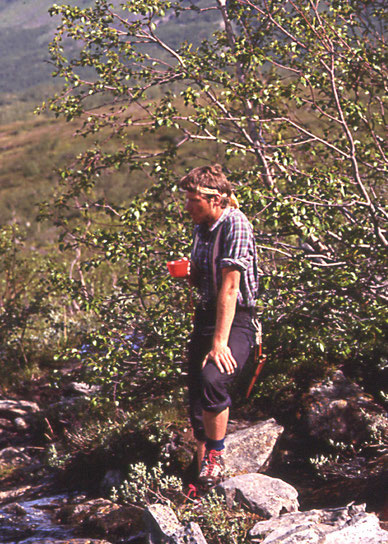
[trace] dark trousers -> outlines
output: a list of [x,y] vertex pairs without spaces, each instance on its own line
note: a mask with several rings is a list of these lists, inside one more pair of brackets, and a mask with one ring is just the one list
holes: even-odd
[[230,333],[228,345],[238,365],[233,374],[221,373],[213,361],[209,360],[202,370],[202,362],[211,349],[215,325],[216,312],[214,308],[208,309],[197,308],[195,317],[194,330],[191,336],[188,348],[188,381],[190,418],[196,440],[206,441],[206,438],[202,418],[202,410],[218,413],[231,406],[230,388],[238,377],[248,359],[254,345],[255,331],[252,324],[252,311],[244,309],[237,309]]

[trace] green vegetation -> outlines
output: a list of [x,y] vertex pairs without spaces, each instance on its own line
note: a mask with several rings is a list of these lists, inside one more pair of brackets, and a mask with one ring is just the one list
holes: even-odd
[[[241,205],[254,224],[263,272],[261,297],[257,304],[262,316],[268,362],[248,403],[285,420],[296,414],[297,402],[314,379],[340,367],[383,403],[380,386],[386,374],[387,357],[386,162],[383,145],[386,68],[384,63],[383,2],[341,0],[320,5],[301,1],[229,2],[227,7],[217,0],[211,13],[201,5],[163,0],[125,2],[125,21],[103,0],[97,0],[90,9],[56,6],[51,11],[63,21],[52,41],[50,54],[63,89],[43,105],[40,120],[6,127],[4,138],[10,150],[5,159],[12,184],[2,179],[7,200],[4,214],[17,205],[11,185],[24,188],[31,201],[48,192],[46,205],[42,205],[38,255],[15,227],[3,226],[1,251],[4,257],[0,278],[5,302],[1,307],[0,335],[4,377],[10,385],[21,372],[37,374],[55,355],[58,368],[70,368],[61,381],[77,378],[99,388],[91,403],[98,413],[121,413],[142,404],[157,409],[166,404],[180,404],[184,367],[184,345],[190,326],[190,293],[186,284],[167,277],[166,261],[187,254],[192,233],[176,183],[187,169],[206,162],[220,162],[234,184]],[[203,29],[210,16],[221,22],[215,33],[196,46],[167,33],[160,21],[172,21],[177,29],[185,20]],[[60,167],[60,183],[54,187],[54,178],[45,168]],[[21,168],[13,159],[22,149],[27,160]],[[32,146],[25,132],[41,135]],[[31,210],[13,214],[24,222]],[[67,125],[46,116],[47,112],[67,121]],[[35,182],[39,176],[46,180],[41,190]]]
[[[53,242],[55,235],[53,229],[37,223],[39,207],[51,194],[53,198],[57,190],[58,171],[74,161],[74,157],[85,151],[93,141],[93,136],[82,139],[75,137],[82,124],[76,121],[69,123],[55,119],[49,115],[43,115],[38,118],[31,113],[21,121],[2,124],[0,143],[2,154],[2,160],[0,172],[0,213],[3,223],[17,222],[22,225],[26,231],[27,238],[32,244],[41,246],[48,242]],[[102,175],[97,185],[96,193],[100,198],[104,198],[117,204],[128,202],[133,195],[137,194],[151,183],[139,173],[134,173],[130,176],[124,167],[120,169],[111,169]],[[169,138],[167,131],[150,142],[151,148],[158,148],[160,139],[164,140]],[[34,102],[27,102],[26,107],[31,111],[34,107]],[[10,106],[10,117],[18,106]],[[133,136],[137,137],[137,129],[133,128]],[[111,144],[112,150],[116,144],[114,139]],[[139,135],[139,141],[147,139]]]
[[[54,2],[47,0],[38,0],[33,3],[27,3],[23,0],[0,0],[0,47],[2,54],[0,61],[0,123],[1,127],[0,148],[2,155],[0,174],[0,215],[3,225],[12,221],[22,225],[26,232],[26,237],[34,245],[41,245],[48,241],[53,242],[54,231],[50,228],[43,228],[35,222],[39,204],[55,191],[58,169],[62,168],[93,142],[93,136],[83,139],[74,137],[82,125],[76,122],[68,123],[49,114],[41,115],[38,120],[32,113],[47,96],[53,96],[60,86],[51,76],[55,66],[50,61],[48,45],[61,18],[48,12]],[[220,16],[213,11],[206,11],[199,31],[196,22],[196,12],[191,13],[182,21],[165,17],[158,21],[158,28],[171,45],[176,45],[186,39],[196,43],[201,39],[210,35]],[[113,169],[99,179],[97,195],[117,204],[125,204],[134,194],[138,194],[152,182],[134,171],[129,178],[127,169]],[[65,3],[83,8],[93,4],[91,0],[73,0]],[[159,137],[166,142],[174,137],[169,130]],[[97,97],[91,102],[94,107],[105,102]],[[133,128],[133,137],[143,139],[138,130]],[[161,96],[161,90],[154,89],[153,96]],[[206,0],[201,0],[197,5],[207,5]],[[158,146],[158,136],[153,145]],[[117,144],[113,140],[112,147]]]
[[161,464],[148,469],[144,463],[131,465],[128,476],[119,490],[113,489],[113,500],[131,504],[139,504],[144,507],[157,502],[163,504],[174,507],[179,520],[186,525],[190,522],[195,522],[199,524],[208,542],[214,542],[214,544],[244,544],[249,530],[255,522],[259,516],[249,513],[240,505],[235,505],[232,510],[227,507],[225,498],[219,495],[213,490],[201,499],[191,498],[185,494],[183,482],[174,476],[166,475]]
[[[78,294],[86,307],[105,313],[97,343],[106,351],[109,334],[121,335],[122,327],[113,317],[106,330],[106,315],[113,316],[115,307],[122,323],[134,323],[145,339],[141,371],[164,381],[177,373],[173,362],[181,357],[180,346],[189,325],[177,308],[178,298],[187,296],[184,286],[175,286],[165,275],[165,262],[173,255],[180,255],[190,240],[190,228],[182,213],[174,182],[186,169],[204,161],[221,160],[233,181],[244,208],[256,227],[264,275],[264,292],[259,304],[264,319],[267,345],[271,353],[270,376],[264,381],[269,399],[287,390],[294,393],[333,366],[352,364],[356,376],[370,384],[384,366],[385,303],[386,245],[384,198],[385,161],[383,153],[384,49],[380,25],[382,4],[341,2],[318,9],[301,3],[230,4],[227,10],[219,3],[215,5],[223,22],[221,30],[197,48],[187,43],[175,49],[163,41],[157,22],[162,18],[183,20],[195,11],[198,21],[209,12],[196,6],[186,10],[186,4],[166,2],[126,4],[127,21],[120,20],[107,3],[100,1],[90,10],[52,9],[63,16],[63,24],[52,43],[51,52],[59,77],[67,79],[62,93],[46,105],[51,111],[70,120],[83,119],[82,135],[95,137],[95,145],[79,157],[77,165],[62,171],[64,191],[51,214],[74,250],[88,253],[80,267],[85,276],[105,261],[126,263],[126,275],[119,274],[114,293],[103,303],[89,288]],[[94,200],[91,192],[102,174],[113,167],[143,173],[154,185],[125,210]],[[108,363],[93,362],[100,381],[111,382],[110,367],[121,376],[122,360],[112,344]],[[144,138],[153,138],[169,129],[169,137],[154,151],[133,135],[135,127]],[[88,104],[91,97],[106,97],[106,109],[92,110]],[[78,45],[79,53],[68,58],[66,48],[70,39]],[[108,228],[99,228],[99,223],[106,214],[112,222]],[[70,210],[78,209],[80,222],[69,221]],[[95,76],[83,78],[79,68],[86,68]],[[148,92],[156,88],[163,96],[160,100]],[[113,138],[118,143],[113,151],[109,145]]]

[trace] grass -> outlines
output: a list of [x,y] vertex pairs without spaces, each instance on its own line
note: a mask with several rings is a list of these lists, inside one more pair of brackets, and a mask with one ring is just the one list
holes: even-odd
[[[21,223],[28,229],[33,228],[38,233],[36,218],[39,202],[46,200],[54,193],[59,176],[57,172],[59,168],[67,166],[73,162],[75,156],[85,150],[91,144],[91,139],[74,138],[75,131],[80,127],[80,122],[67,122],[47,116],[36,117],[29,114],[25,120],[6,124],[1,127],[0,138],[1,161],[0,168],[0,215],[4,224],[15,220]],[[112,172],[101,181],[100,192],[117,203],[125,201],[135,192],[139,192],[144,189],[147,184],[146,180],[140,178],[140,174],[132,175],[130,180],[124,171]],[[151,141],[149,145],[153,147],[159,143]]]
[[[52,239],[53,231],[46,226],[42,228],[36,221],[39,203],[53,194],[58,180],[57,169],[71,163],[74,156],[86,149],[92,141],[72,138],[78,123],[69,123],[46,116],[35,117],[32,110],[48,96],[52,96],[60,83],[50,77],[52,67],[48,62],[48,43],[54,35],[55,28],[59,21],[47,14],[54,0],[36,0],[29,2],[22,0],[0,0],[0,49],[2,53],[0,60],[0,214],[3,223],[18,221],[27,229],[27,236],[39,245]],[[100,180],[100,196],[105,196],[115,203],[127,202],[133,194],[142,192],[149,182],[138,172],[129,174],[124,168],[118,171],[110,172]],[[198,38],[198,29],[196,25],[197,13],[189,11],[183,14],[181,18],[163,21],[161,30],[165,38],[174,43]],[[154,149],[164,146],[163,138],[170,137],[167,133],[157,137],[147,135],[147,144]],[[201,30],[201,35],[213,31],[216,14],[210,10],[206,17],[206,25]],[[83,7],[93,4],[92,0],[72,0],[66,3]],[[130,136],[144,148],[145,139],[134,129]],[[181,166],[191,160],[182,152]],[[198,5],[203,6],[209,4],[208,0],[201,0]],[[201,154],[201,144],[197,150]]]
[[[18,221],[27,231],[27,238],[39,246],[53,241],[54,231],[44,224],[37,223],[36,218],[39,211],[39,205],[43,200],[48,201],[58,188],[59,175],[58,170],[71,165],[78,154],[93,146],[98,137],[101,142],[106,135],[103,129],[99,136],[76,137],[76,133],[81,127],[81,120],[67,122],[62,118],[54,118],[50,113],[44,113],[39,116],[32,114],[39,103],[38,98],[39,94],[37,90],[23,100],[19,99],[14,105],[11,96],[3,100],[3,119],[0,115],[0,215],[3,224]],[[98,181],[97,195],[117,205],[127,205],[132,196],[142,192],[152,182],[140,171],[131,172],[124,166],[117,170],[113,169],[102,174]],[[143,150],[158,151],[165,148],[175,137],[175,129],[167,128],[155,134],[150,133],[142,134],[137,126],[126,129],[127,140],[131,140]],[[208,156],[209,143],[196,144],[195,155],[191,147],[190,153],[181,147],[177,160],[177,175],[203,155]],[[106,152],[114,152],[123,144],[113,137],[103,146]],[[8,119],[17,118],[19,111],[22,119],[12,121]],[[214,146],[214,157],[217,157],[217,146]]]
[[39,202],[50,195],[55,185],[55,169],[64,164],[70,153],[71,144],[62,145],[64,135],[71,139],[70,132],[71,128],[48,118],[28,118],[24,121],[3,125],[0,136],[1,163],[0,170],[0,213],[3,224],[17,220],[28,229],[34,224]]

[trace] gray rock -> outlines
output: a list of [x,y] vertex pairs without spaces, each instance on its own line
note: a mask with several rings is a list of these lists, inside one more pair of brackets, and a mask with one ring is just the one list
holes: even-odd
[[0,417],[4,417],[8,419],[14,419],[20,416],[22,417],[28,414],[35,413],[41,411],[37,403],[23,400],[18,401],[10,400],[0,400]]
[[3,491],[0,490],[0,504],[9,502],[13,500],[19,499],[26,495],[27,494],[33,489],[32,486],[27,485],[29,486],[22,486],[15,488]]
[[92,538],[68,538],[60,540],[56,538],[39,538],[38,540],[34,540],[34,544],[112,544],[107,540],[103,540]]
[[0,419],[0,429],[10,430],[14,430],[14,424],[9,419],[1,418]]
[[23,431],[27,430],[30,426],[28,422],[22,417],[18,417],[16,418],[15,418],[13,423],[14,423],[15,428],[19,431]]
[[8,447],[0,451],[0,464],[5,464],[13,466],[19,465],[25,463],[31,462],[31,458],[25,453],[26,449],[22,447],[16,448],[12,447]]
[[144,513],[144,522],[146,526],[147,534],[148,544],[207,544],[202,532],[198,524],[191,522],[185,527],[179,522],[174,512],[167,506],[160,504],[155,504],[149,506]]
[[372,438],[376,433],[388,441],[388,419],[383,409],[372,401],[357,384],[350,382],[339,369],[331,377],[312,386],[304,400],[304,409],[306,416],[306,421],[311,435],[327,441],[361,445]]
[[247,507],[250,511],[267,518],[280,515],[285,512],[293,512],[298,510],[299,504],[297,499],[298,493],[292,486],[281,480],[260,474],[245,474],[228,479],[217,487],[217,492],[225,496],[228,508],[233,505],[233,501],[240,503]]
[[197,523],[191,522],[186,526],[181,528],[177,535],[173,539],[171,544],[207,544],[207,543],[200,527]]
[[279,517],[270,520],[257,523],[249,533],[251,543],[270,544],[388,544],[388,532],[383,530],[379,525],[379,521],[376,515],[365,512],[365,505],[349,505],[341,508],[318,510],[285,514]]
[[127,534],[139,529],[143,510],[133,505],[125,506],[118,505],[107,499],[99,498],[74,504],[68,504],[62,507],[58,513],[58,518],[63,522],[86,529],[100,535],[112,536],[118,534]]
[[178,520],[174,512],[169,508],[161,504],[156,504],[148,506],[144,513],[144,519],[148,533],[148,539],[150,544],[156,544],[163,541],[163,539],[169,539],[181,529],[181,525]]
[[281,435],[284,429],[273,419],[269,419],[252,426],[227,435],[225,442],[225,465],[227,473],[234,475],[237,474],[258,472],[264,469],[268,464],[272,453],[277,441]]
[[71,382],[66,388],[66,392],[67,392],[84,396],[88,397],[89,396],[95,395],[101,388],[98,386],[92,386],[88,384],[81,382]]
[[382,529],[379,524],[379,520],[375,514],[371,513],[364,513],[358,515],[350,521],[348,526],[343,527],[326,535],[322,544],[388,544],[388,532]]

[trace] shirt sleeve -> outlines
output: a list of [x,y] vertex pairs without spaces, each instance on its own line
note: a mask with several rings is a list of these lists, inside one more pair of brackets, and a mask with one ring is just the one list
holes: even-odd
[[220,268],[236,267],[241,271],[246,271],[253,257],[250,241],[252,237],[252,232],[251,227],[247,219],[241,213],[237,213],[232,215],[232,216],[225,226],[225,235],[222,246],[222,251],[220,254]]

